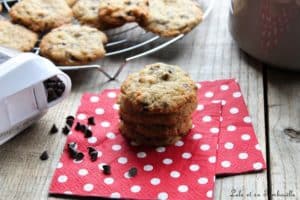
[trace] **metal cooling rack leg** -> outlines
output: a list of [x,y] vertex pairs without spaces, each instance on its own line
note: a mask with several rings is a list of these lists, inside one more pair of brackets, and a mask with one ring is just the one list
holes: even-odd
[[125,61],[118,69],[116,73],[114,74],[111,80],[115,80],[119,75],[124,68],[127,63],[127,61]]

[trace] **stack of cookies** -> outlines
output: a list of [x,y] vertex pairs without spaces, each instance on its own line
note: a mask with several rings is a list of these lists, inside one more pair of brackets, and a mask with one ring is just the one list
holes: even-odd
[[120,124],[120,131],[124,137],[139,144],[154,146],[161,146],[173,144],[188,133],[192,126],[191,115],[197,106],[197,87],[191,78],[180,67],[161,63],[155,63],[147,66],[139,72],[131,74],[124,82],[121,87],[121,93],[119,97],[120,110],[119,111],[121,121]]

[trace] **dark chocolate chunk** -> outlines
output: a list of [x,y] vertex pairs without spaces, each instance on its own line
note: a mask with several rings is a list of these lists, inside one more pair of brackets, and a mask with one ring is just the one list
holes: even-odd
[[77,158],[77,154],[78,154],[77,150],[72,148],[69,148],[68,151],[71,158],[76,159]]
[[87,129],[87,128],[83,123],[80,128],[80,131],[83,133],[85,133]]
[[83,159],[84,158],[84,154],[81,152],[77,152],[75,159],[77,161],[79,161]]
[[88,153],[90,154],[94,151],[98,151],[96,149],[92,147],[88,147]]
[[50,102],[55,100],[62,96],[65,90],[65,84],[59,78],[55,76],[45,81],[44,80],[44,85],[46,90],[47,96],[47,101]]
[[66,119],[69,120],[73,120],[74,122],[75,118],[75,117],[71,115],[69,115],[69,117],[68,115]]
[[103,173],[106,175],[110,175],[111,173],[111,169],[110,165],[104,165],[102,166],[103,170]]
[[77,131],[81,131],[81,125],[78,121],[75,127],[76,132]]
[[91,151],[93,152],[89,153],[91,160],[92,162],[93,160],[93,162],[97,160],[98,156],[98,151]]
[[75,119],[74,117],[70,115],[70,117],[69,115],[66,119],[66,124],[70,126],[71,128],[73,124]]
[[53,88],[48,88],[47,90],[48,96],[47,97],[47,101],[50,102],[56,100],[58,98]]
[[48,153],[46,152],[48,151],[44,151],[40,156],[40,160],[44,160],[43,161],[48,159],[49,157]]
[[63,126],[62,132],[64,135],[68,135],[70,131],[71,130],[67,127],[69,126],[65,126],[64,128]]
[[94,117],[89,117],[88,120],[88,125],[95,125]]
[[54,134],[58,132],[58,129],[54,123],[50,130],[50,134]]
[[62,96],[62,95],[64,92],[65,91],[61,89],[57,89],[56,87],[56,94],[58,97]]
[[68,150],[70,157],[76,160],[77,161],[82,160],[84,156],[85,155],[81,152],[78,152],[77,149],[77,144],[74,142],[72,142],[68,144]]
[[77,144],[74,142],[72,142],[68,144],[68,148],[71,149],[72,149],[76,150],[77,148]]
[[87,138],[91,137],[93,134],[91,130],[87,129],[86,129],[84,133],[84,137]]
[[129,176],[129,177],[133,177],[137,175],[137,168],[136,167],[132,167],[131,170],[130,168],[128,172]]

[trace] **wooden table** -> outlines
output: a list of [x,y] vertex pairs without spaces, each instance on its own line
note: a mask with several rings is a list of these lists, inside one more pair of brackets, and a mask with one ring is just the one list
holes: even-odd
[[[268,165],[268,170],[261,173],[247,174],[227,177],[217,179],[215,189],[214,199],[300,199],[300,143],[283,132],[287,127],[300,131],[300,74],[296,72],[291,72],[268,68],[261,63],[247,56],[240,51],[232,39],[228,30],[228,1],[217,1],[215,8],[207,20],[194,31],[182,40],[155,54],[139,59],[130,62],[121,73],[117,81],[107,82],[107,78],[93,70],[68,73],[72,77],[73,85],[72,92],[68,99],[48,112],[46,116],[33,126],[9,142],[0,147],[0,199],[7,200],[16,199],[48,199],[48,188],[54,171],[67,137],[61,134],[49,137],[48,131],[54,122],[61,128],[64,123],[62,119],[70,114],[75,114],[82,92],[99,92],[106,88],[117,88],[129,73],[136,71],[146,64],[160,61],[179,65],[189,72],[194,80],[200,80],[235,78],[239,81],[253,121],[254,127]],[[124,56],[107,58],[104,62],[105,70],[113,73],[122,62]],[[39,160],[40,153],[47,149],[50,155],[50,159],[44,162]],[[245,197],[231,197],[234,192]],[[279,194],[292,194],[285,197]],[[252,197],[246,197],[250,192]],[[255,193],[261,197],[254,197]]]

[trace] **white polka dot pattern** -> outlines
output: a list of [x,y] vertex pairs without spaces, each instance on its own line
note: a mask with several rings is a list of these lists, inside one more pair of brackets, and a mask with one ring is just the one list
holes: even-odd
[[83,190],[87,192],[91,192],[94,188],[94,185],[89,183],[88,183],[83,186]]
[[161,200],[167,200],[168,198],[168,193],[164,192],[160,192],[157,196],[158,199]]
[[115,193],[111,193],[110,197],[113,198],[121,198],[121,196],[119,192],[113,192]]
[[63,175],[59,176],[57,180],[59,183],[63,183],[67,182],[68,178],[66,175]]
[[159,185],[160,183],[160,179],[158,178],[152,178],[150,181],[151,184],[154,185]]
[[141,191],[141,187],[139,185],[135,185],[130,188],[131,192],[136,193],[137,193]]
[[91,96],[90,99],[91,104],[92,103],[96,103],[99,102],[99,97],[97,96]]
[[[145,199],[151,197],[151,199],[187,199],[199,192],[208,199],[213,199],[215,165],[218,173],[240,173],[244,171],[259,170],[265,168],[264,161],[256,156],[262,152],[253,131],[251,120],[247,111],[239,88],[234,81],[212,81],[199,84],[199,101],[196,111],[193,115],[193,128],[188,135],[171,146],[163,147],[157,147],[151,150],[139,148],[138,144],[125,142],[118,130],[119,119],[118,114],[119,106],[116,102],[118,94],[118,90],[109,90],[97,95],[85,94],[75,121],[82,123],[87,123],[87,117],[95,116],[96,125],[91,127],[94,135],[87,139],[82,138],[82,133],[73,130],[73,134],[68,136],[70,141],[76,141],[79,137],[83,139],[77,148],[85,154],[84,160],[68,162],[69,156],[65,155],[57,166],[53,181],[62,186],[62,188],[51,186],[50,193],[58,193],[71,192],[75,195],[98,196],[121,198]],[[99,159],[94,162],[90,161],[87,150],[88,145],[97,148]],[[99,177],[103,172],[103,167],[106,163],[111,166],[112,174]],[[133,166],[137,167],[138,171],[136,176],[132,176],[127,172]],[[219,153],[217,158],[216,153],[218,137],[220,137]],[[234,171],[238,165],[241,171]],[[125,186],[120,189],[119,185]],[[73,181],[78,179],[83,181]]]
[[187,192],[189,189],[187,185],[181,185],[178,187],[178,191],[181,192]]

